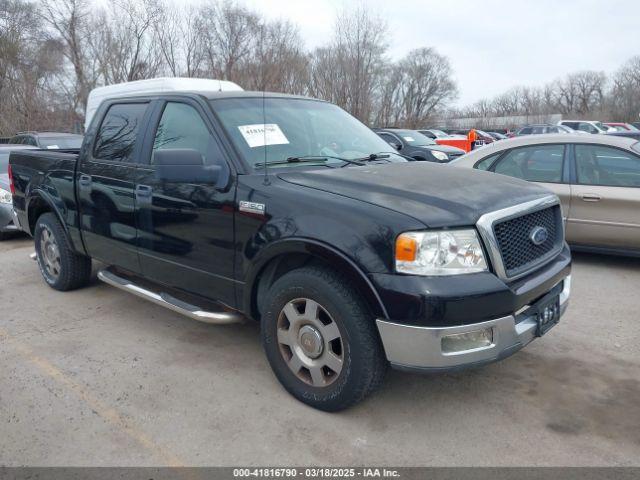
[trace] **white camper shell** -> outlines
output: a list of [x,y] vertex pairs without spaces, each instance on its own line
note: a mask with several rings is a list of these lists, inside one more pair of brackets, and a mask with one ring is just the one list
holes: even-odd
[[89,126],[94,115],[101,103],[106,99],[116,98],[133,95],[137,95],[172,92],[210,92],[233,91],[242,91],[243,89],[235,83],[228,81],[211,79],[168,77],[155,78],[110,85],[93,89],[88,96],[85,119],[85,131]]

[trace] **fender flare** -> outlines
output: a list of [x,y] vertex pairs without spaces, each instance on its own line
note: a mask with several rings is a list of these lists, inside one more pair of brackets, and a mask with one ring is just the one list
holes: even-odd
[[323,260],[331,265],[339,265],[340,271],[348,276],[362,288],[366,288],[365,294],[369,303],[373,302],[373,306],[376,307],[376,313],[388,319],[388,313],[373,283],[358,265],[342,251],[328,244],[314,239],[299,237],[294,237],[273,242],[261,250],[252,261],[251,267],[245,276],[245,286],[242,301],[245,313],[253,312],[253,303],[261,275],[266,267],[276,258],[289,254],[303,254]]
[[38,218],[31,218],[30,213],[32,209],[32,203],[42,201],[48,206],[50,211],[54,213],[66,232],[68,233],[66,222],[63,221],[63,216],[55,202],[51,196],[40,188],[36,188],[29,193],[29,195],[26,206],[26,216],[30,231],[31,229],[32,221],[35,229],[35,223]]

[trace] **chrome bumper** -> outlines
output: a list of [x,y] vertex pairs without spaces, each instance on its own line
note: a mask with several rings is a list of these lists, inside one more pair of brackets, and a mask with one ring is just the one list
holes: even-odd
[[[388,361],[395,367],[402,369],[421,370],[447,370],[494,362],[511,355],[532,341],[536,335],[537,323],[534,317],[525,318],[516,323],[515,314],[484,322],[467,325],[447,327],[419,327],[399,324],[379,319],[377,324]],[[492,344],[483,347],[449,353],[443,352],[442,345],[442,338],[449,335],[473,332],[489,328],[493,331]],[[563,289],[560,295],[560,317],[566,312],[571,286],[571,275],[564,279]]]

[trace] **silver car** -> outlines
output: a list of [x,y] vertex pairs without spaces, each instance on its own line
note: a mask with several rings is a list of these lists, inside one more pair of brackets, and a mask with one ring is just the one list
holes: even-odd
[[558,135],[551,134],[523,136],[501,141],[471,152],[449,163],[454,166],[486,170],[539,183],[558,195],[561,200],[566,229],[566,238],[575,250],[588,250],[609,253],[640,255],[640,143],[637,139],[608,135],[580,135],[576,134]]
[[37,147],[22,145],[9,145],[5,144],[0,146],[0,241],[4,239],[8,233],[20,231],[14,220],[13,211],[12,196],[10,190],[8,174],[8,167],[9,155],[11,151],[29,149],[33,149]]

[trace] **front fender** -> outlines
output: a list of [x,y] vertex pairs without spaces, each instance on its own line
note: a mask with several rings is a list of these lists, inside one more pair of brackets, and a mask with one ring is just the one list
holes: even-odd
[[371,305],[377,317],[389,318],[386,309],[372,283],[364,271],[345,253],[332,246],[317,240],[309,238],[300,238],[292,237],[273,242],[264,247],[256,254],[250,267],[246,273],[243,299],[244,311],[248,312],[252,311],[257,288],[261,274],[271,262],[296,254],[300,254],[321,260],[330,265],[343,275],[347,277],[352,285],[365,296],[365,300]]

